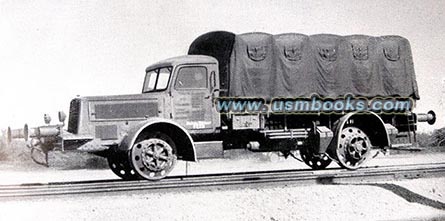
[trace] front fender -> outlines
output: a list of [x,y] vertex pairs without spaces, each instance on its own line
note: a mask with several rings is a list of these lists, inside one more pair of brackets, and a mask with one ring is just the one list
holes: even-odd
[[177,146],[178,152],[179,157],[187,161],[197,161],[196,154],[195,145],[192,138],[186,129],[180,125],[173,121],[167,119],[159,118],[150,118],[130,128],[124,137],[118,148],[121,151],[127,151],[131,149],[135,143],[139,135],[145,131],[149,130],[152,131],[157,131],[165,133],[171,137]]

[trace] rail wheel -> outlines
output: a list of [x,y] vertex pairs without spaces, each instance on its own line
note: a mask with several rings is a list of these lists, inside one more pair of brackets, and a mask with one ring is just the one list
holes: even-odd
[[135,171],[142,177],[149,180],[158,180],[163,178],[167,176],[171,171],[175,165],[177,160],[175,147],[174,143],[170,137],[162,133],[151,133],[147,135],[145,139],[141,139],[134,144],[131,150],[130,155],[130,160]]
[[325,154],[318,156],[316,155],[311,147],[307,147],[300,149],[300,154],[304,162],[313,169],[316,170],[323,169],[327,167],[332,161],[329,157]]
[[126,152],[119,152],[112,150],[111,149],[107,157],[108,164],[110,168],[116,175],[125,180],[135,180],[139,178],[138,176],[132,168],[128,160],[127,154],[124,153]]
[[369,137],[360,129],[356,127],[351,126],[345,128],[342,130],[338,141],[338,145],[336,151],[336,155],[340,165],[341,166],[348,169],[356,169],[360,167],[370,155],[371,151],[371,143]]

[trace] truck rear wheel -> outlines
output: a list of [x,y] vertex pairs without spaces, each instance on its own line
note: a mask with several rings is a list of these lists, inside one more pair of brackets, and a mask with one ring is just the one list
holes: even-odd
[[341,166],[348,169],[356,169],[360,167],[366,160],[370,156],[372,146],[369,137],[362,130],[358,128],[353,126],[345,127],[341,132],[338,143],[338,146],[336,150],[336,157],[340,165]]
[[167,176],[175,166],[177,159],[176,152],[176,148],[174,143],[172,139],[168,136],[159,132],[154,133],[149,133],[142,138],[138,139],[131,149],[129,155],[132,166],[137,174],[145,179],[150,180],[158,180],[163,178]]

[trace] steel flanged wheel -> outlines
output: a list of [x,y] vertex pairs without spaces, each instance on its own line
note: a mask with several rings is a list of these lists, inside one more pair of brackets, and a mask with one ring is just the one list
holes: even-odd
[[177,158],[174,152],[174,147],[168,143],[165,139],[157,138],[149,138],[136,143],[133,147],[131,151],[130,157],[134,168],[137,173],[142,177],[149,180],[158,180],[166,177],[173,168],[176,162]]
[[368,136],[364,132],[358,128],[354,127],[348,127],[343,129],[340,135],[337,148],[336,153],[340,166],[349,169],[356,169],[360,167],[365,161],[371,153],[371,143]]
[[306,147],[301,149],[300,150],[300,154],[304,162],[313,169],[315,170],[324,169],[333,161],[325,154],[318,156],[315,155],[311,147]]
[[125,180],[135,180],[139,178],[135,171],[132,169],[128,160],[127,154],[112,151],[107,158],[108,164],[110,168],[116,175]]

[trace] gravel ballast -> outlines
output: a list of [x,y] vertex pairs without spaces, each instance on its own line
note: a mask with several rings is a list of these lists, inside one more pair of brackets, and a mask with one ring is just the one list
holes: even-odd
[[[445,220],[445,178],[427,178],[410,180],[391,180],[373,183],[349,183],[301,186],[278,184],[210,187],[206,188],[191,188],[176,190],[120,192],[89,195],[76,195],[52,197],[12,199],[0,201],[0,220],[432,220]],[[119,179],[109,169],[105,168],[101,159],[92,161],[84,156],[78,158],[74,155],[59,155],[50,168],[25,164],[9,163],[0,165],[0,185],[26,183]],[[179,162],[172,175],[193,174],[290,169],[309,169],[305,164],[292,159],[282,159],[273,154],[254,154],[241,151],[227,156],[231,159],[202,160],[198,163],[189,163]],[[420,154],[380,156],[368,162],[369,166],[397,165],[422,163],[445,162],[445,152]],[[339,167],[332,163],[331,168]],[[104,169],[93,169],[98,167]]]
[[[165,190],[161,192],[140,192],[120,193],[115,195],[65,196],[35,200],[11,200],[4,202],[0,202],[0,220],[41,220],[45,219],[54,220],[115,220],[119,219],[134,220],[392,220],[425,219],[435,218],[439,220],[445,219],[445,209],[437,208],[444,205],[444,197],[439,197],[441,201],[416,202],[416,197],[408,195],[398,195],[397,188],[402,187],[396,182],[391,182],[396,188],[392,190],[376,184],[358,185],[326,185],[294,186],[290,185],[244,186],[223,187],[199,189],[195,188],[179,190]],[[402,181],[404,186],[414,185],[419,188],[417,183],[427,184],[421,192],[434,188],[443,195],[445,178],[430,179]]]

